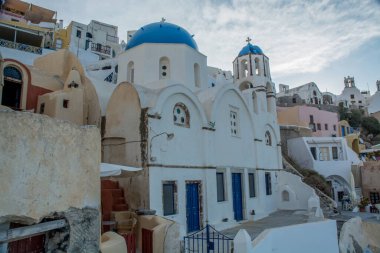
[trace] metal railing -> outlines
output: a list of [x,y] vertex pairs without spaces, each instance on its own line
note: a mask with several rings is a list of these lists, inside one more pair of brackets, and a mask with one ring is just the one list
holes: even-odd
[[10,41],[2,39],[0,39],[0,47],[4,47],[16,49],[21,51],[30,52],[28,53],[42,54],[42,49],[41,47],[37,47],[20,43]]
[[233,239],[228,237],[224,235],[218,231],[213,227],[207,224],[206,227],[199,231],[184,237],[184,249],[185,253],[229,253],[233,252]]
[[91,43],[91,51],[94,52],[104,54],[110,56],[111,56],[111,47],[102,45],[103,44],[95,43]]

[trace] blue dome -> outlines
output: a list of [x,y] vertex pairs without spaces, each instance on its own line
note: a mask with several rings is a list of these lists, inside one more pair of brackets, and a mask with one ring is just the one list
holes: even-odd
[[248,53],[255,54],[259,54],[263,55],[263,52],[258,46],[254,45],[250,44],[252,43],[248,43],[247,45],[242,48],[238,55],[239,57],[245,55],[250,54]]
[[198,46],[193,38],[186,30],[179,26],[170,23],[164,22],[158,22],[156,23],[152,23],[142,27],[137,31],[135,33],[127,44],[126,49],[127,50],[137,46],[141,44],[148,43],[166,43],[185,44],[197,50],[198,50]]

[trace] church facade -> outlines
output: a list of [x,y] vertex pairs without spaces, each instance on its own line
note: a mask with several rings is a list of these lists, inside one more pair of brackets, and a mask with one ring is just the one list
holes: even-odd
[[241,220],[251,220],[263,217],[276,210],[280,202],[279,195],[279,178],[282,165],[279,130],[277,121],[274,84],[271,80],[268,58],[259,47],[248,42],[233,61],[234,79],[221,85],[208,85],[207,68],[207,58],[199,51],[196,43],[190,34],[181,27],[170,23],[160,22],[147,25],[139,29],[128,42],[125,52],[119,56],[119,84],[115,89],[109,101],[106,113],[105,134],[103,140],[103,162],[116,163],[144,168],[141,173],[121,181],[123,186],[127,189],[126,198],[131,208],[153,209],[160,215],[176,221],[181,224],[181,234],[197,231],[207,223],[215,225],[219,228],[230,226]]

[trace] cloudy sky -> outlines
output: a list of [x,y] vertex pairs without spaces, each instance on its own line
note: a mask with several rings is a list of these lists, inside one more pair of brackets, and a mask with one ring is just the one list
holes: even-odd
[[339,94],[343,88],[343,77],[348,75],[355,76],[357,86],[361,89],[369,89],[374,93],[376,80],[380,80],[380,0],[268,0],[264,1],[248,0],[111,0],[104,1],[83,0],[31,0],[30,2],[57,11],[59,19],[63,19],[65,27],[72,20],[88,24],[92,19],[119,26],[119,38],[126,40],[126,31],[137,29],[146,24],[159,21],[164,17],[169,22],[178,24],[194,34],[200,51],[208,57],[208,65],[231,71],[233,60],[244,45],[247,36],[251,37],[253,43],[259,45],[270,60],[272,79],[276,84],[285,83],[293,87],[312,81],[316,82],[322,91],[327,90]]

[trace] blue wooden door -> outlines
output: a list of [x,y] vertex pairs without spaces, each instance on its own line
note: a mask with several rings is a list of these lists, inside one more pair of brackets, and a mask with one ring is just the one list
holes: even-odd
[[242,195],[242,190],[241,177],[241,173],[232,173],[232,183],[233,201],[234,219],[237,221],[239,221],[243,219],[243,214]]
[[187,232],[189,233],[194,231],[198,231],[200,229],[199,210],[199,194],[198,190],[199,188],[199,184],[197,183],[188,183],[190,184],[186,184],[186,204],[187,228]]
[[345,132],[345,127],[343,126],[341,126],[341,133],[343,137],[346,135]]

